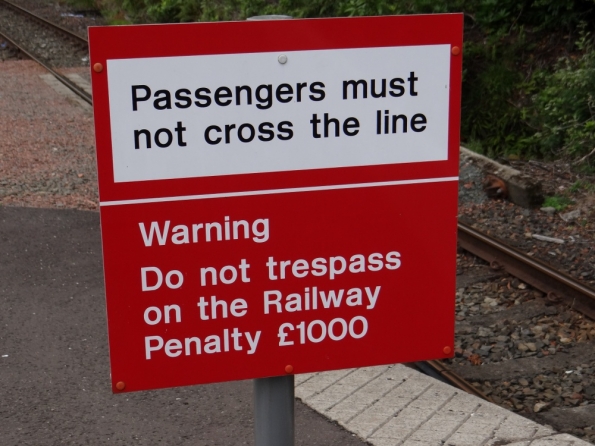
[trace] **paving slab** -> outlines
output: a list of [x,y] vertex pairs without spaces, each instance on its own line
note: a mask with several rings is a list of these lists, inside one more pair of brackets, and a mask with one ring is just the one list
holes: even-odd
[[541,425],[505,409],[464,392],[403,365],[391,365],[350,370],[342,375],[340,371],[311,374],[305,379],[296,381],[296,396],[313,409],[375,446],[591,446],[587,442],[567,434],[559,434],[549,427]]

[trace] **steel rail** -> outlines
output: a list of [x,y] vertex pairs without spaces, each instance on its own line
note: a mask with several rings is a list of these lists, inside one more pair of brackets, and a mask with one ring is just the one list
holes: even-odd
[[502,269],[546,294],[548,299],[555,302],[563,301],[571,307],[595,320],[595,290],[587,286],[570,276],[553,268],[549,265],[539,260],[533,258],[463,223],[458,222],[458,241],[462,248],[487,261],[493,269]]
[[89,104],[92,105],[92,96],[85,91],[69,79],[58,72],[50,66],[6,35],[0,31],[0,36],[30,58],[42,66],[54,76],[63,84]]
[[10,8],[17,10],[17,11],[29,16],[40,22],[65,34],[73,38],[86,45],[88,44],[88,40],[86,38],[79,35],[61,26],[49,21],[38,15],[26,9],[7,0],[0,0],[0,4],[6,5]]
[[448,368],[442,361],[436,360],[429,360],[422,363],[414,363],[423,372],[426,366],[430,368],[430,375],[436,378],[451,384],[456,387],[468,393],[490,402],[494,401],[463,378]]
[[453,371],[440,360],[428,360],[411,363],[408,364],[417,369],[424,374],[445,383],[453,386],[470,394],[478,397],[482,399],[493,403],[494,401],[488,396],[462,377]]

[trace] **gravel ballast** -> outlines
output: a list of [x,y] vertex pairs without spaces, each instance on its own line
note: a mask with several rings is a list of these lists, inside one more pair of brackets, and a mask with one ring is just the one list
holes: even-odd
[[54,0],[9,0],[13,3],[37,15],[74,32],[83,37],[87,37],[87,27],[105,25],[106,23],[99,11],[90,9],[74,7],[64,2],[58,2]]
[[[461,250],[458,256],[456,314],[455,357],[448,362],[453,370],[471,382],[498,404],[544,424],[552,425],[555,429],[595,442],[595,348],[595,323],[567,306],[553,296],[548,296],[500,270],[495,270],[481,260]],[[461,164],[459,219],[531,256],[551,264],[592,287],[595,253],[593,218],[593,192],[584,187],[578,188],[577,184],[593,184],[592,178],[578,177],[564,163],[518,162],[513,167],[541,180],[546,196],[567,197],[572,203],[565,209],[558,210],[526,209],[502,199],[492,200],[482,193],[485,175],[471,162]],[[569,219],[565,216],[571,211],[579,218]],[[574,423],[566,423],[570,417]]]
[[88,48],[83,43],[77,42],[72,38],[65,37],[63,33],[40,24],[39,22],[12,9],[0,4],[0,30],[5,35],[51,66],[57,68],[66,67],[89,66]]

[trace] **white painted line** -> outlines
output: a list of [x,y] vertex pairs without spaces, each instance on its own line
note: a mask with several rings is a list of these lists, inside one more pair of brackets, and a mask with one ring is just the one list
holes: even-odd
[[180,201],[197,200],[232,197],[263,195],[306,192],[332,190],[363,188],[415,184],[458,181],[459,177],[444,177],[440,178],[436,178],[405,180],[367,183],[345,184],[322,186],[293,188],[247,191],[223,193],[169,197],[141,199],[112,201],[100,202],[100,206],[111,206],[137,204]]

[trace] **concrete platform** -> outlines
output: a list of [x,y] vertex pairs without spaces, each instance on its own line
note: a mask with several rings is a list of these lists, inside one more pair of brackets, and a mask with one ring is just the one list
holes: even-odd
[[402,365],[394,365],[344,370],[296,376],[296,396],[309,406],[375,446],[591,446],[589,443],[567,434],[559,434],[547,426],[543,426],[498,406],[466,393]]

